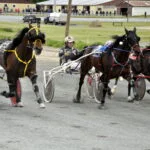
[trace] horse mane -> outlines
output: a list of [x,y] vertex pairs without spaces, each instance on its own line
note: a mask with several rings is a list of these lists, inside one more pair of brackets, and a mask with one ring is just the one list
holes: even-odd
[[124,41],[123,40],[125,37],[125,35],[122,36],[114,35],[113,34],[112,39],[114,39],[115,40],[113,44],[112,43],[112,47],[117,47],[118,46],[120,41]]
[[26,27],[22,29],[16,36],[8,46],[6,49],[9,50],[13,50],[21,43],[23,38],[26,32],[27,33],[29,30],[30,29]]

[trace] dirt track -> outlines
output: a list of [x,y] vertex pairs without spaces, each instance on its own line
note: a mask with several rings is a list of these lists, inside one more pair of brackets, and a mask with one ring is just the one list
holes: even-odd
[[[72,100],[77,91],[76,86],[78,84],[77,77],[70,75],[58,75],[55,79],[56,86],[55,87],[55,96],[52,103],[46,103],[46,109],[43,110],[39,109],[38,104],[34,101],[35,98],[30,81],[26,78],[21,79],[22,89],[22,100],[25,106],[24,108],[15,108],[10,106],[10,101],[0,96],[0,150],[150,150],[150,132],[149,128],[150,124],[150,102],[149,95],[146,94],[143,101],[138,105],[127,102],[127,81],[119,82],[117,92],[111,100],[106,97],[106,107],[103,111],[98,109],[98,104],[95,103],[93,99],[88,98],[87,94],[82,90],[82,95],[84,99],[84,104],[74,104]],[[41,94],[42,93],[43,77],[43,70],[51,69],[58,66],[57,50],[46,47],[41,55],[37,57],[37,64],[38,82]],[[8,88],[5,82],[1,80],[1,91]]]

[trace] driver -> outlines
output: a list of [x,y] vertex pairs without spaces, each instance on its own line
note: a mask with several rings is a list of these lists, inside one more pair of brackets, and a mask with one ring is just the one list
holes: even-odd
[[60,65],[69,61],[74,60],[75,60],[77,55],[78,55],[78,50],[74,47],[75,43],[75,41],[73,37],[72,36],[68,36],[66,37],[65,38],[64,43],[64,47],[60,48],[59,52],[58,56],[59,54],[60,61]]

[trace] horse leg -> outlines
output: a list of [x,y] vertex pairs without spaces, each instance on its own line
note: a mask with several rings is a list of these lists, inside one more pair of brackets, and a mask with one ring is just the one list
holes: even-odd
[[108,94],[109,99],[111,99],[111,96],[115,94],[118,82],[119,78],[118,76],[115,80],[115,83],[111,89],[108,85],[108,92],[107,90]]
[[99,108],[101,109],[104,108],[105,100],[106,94],[108,90],[108,83],[106,82],[103,83],[104,88],[103,89],[103,94]]
[[108,97],[110,100],[111,98],[111,97],[113,94],[110,87],[108,85],[108,91],[107,89]]
[[17,81],[15,81],[15,84],[10,84],[9,86],[10,94],[14,92],[15,94],[14,95],[16,102],[13,103],[12,101],[12,104],[13,106],[18,107],[23,107],[24,106],[21,100],[21,99],[18,94],[17,89]]
[[30,79],[32,84],[33,90],[36,96],[36,99],[40,106],[40,108],[45,108],[45,104],[44,104],[39,92],[39,88],[37,84],[37,75],[34,75],[30,77]]
[[3,91],[1,94],[7,98],[14,97],[16,98],[16,102],[15,102],[11,105],[18,107],[23,107],[23,105],[19,96],[18,97],[17,88],[17,78],[13,77],[11,72],[10,71],[6,71],[7,75],[7,80],[9,88],[9,92]]
[[115,80],[115,84],[113,86],[111,90],[112,95],[114,95],[116,91],[117,86],[119,78],[118,76]]
[[84,80],[86,73],[81,73],[80,78],[79,84],[79,88],[75,99],[73,99],[73,102],[76,103],[80,103],[81,95],[81,89],[84,82]]
[[[138,102],[138,99],[136,91],[134,89],[134,85],[135,87],[134,83],[136,79],[134,78],[133,78],[129,80],[128,85],[128,102],[134,102],[134,100],[137,100]],[[131,95],[131,89],[133,89],[133,97],[134,95],[133,99],[130,95]]]
[[131,91],[133,87],[133,81],[132,80],[134,79],[130,79],[128,82],[128,102],[133,102],[134,100],[131,96]]
[[104,87],[103,88],[103,94],[99,108],[101,109],[104,108],[105,100],[106,94],[108,91],[108,85],[109,81],[108,78],[108,74],[107,72],[105,76],[104,73],[101,77],[101,81],[102,81]]

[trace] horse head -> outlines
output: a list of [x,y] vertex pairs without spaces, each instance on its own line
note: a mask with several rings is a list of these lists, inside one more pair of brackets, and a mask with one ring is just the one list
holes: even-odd
[[132,47],[130,48],[136,51],[140,51],[139,40],[140,42],[140,38],[141,37],[137,36],[136,32],[136,29],[135,26],[133,30],[127,30],[125,27],[126,38],[128,42],[129,47]]
[[34,51],[35,49],[35,54],[39,55],[41,52],[43,48],[43,44],[45,43],[45,34],[40,31],[40,24],[36,24],[38,25],[36,26],[35,27],[30,24],[29,25],[29,31],[27,33],[28,40],[30,44],[31,46],[32,44]]

